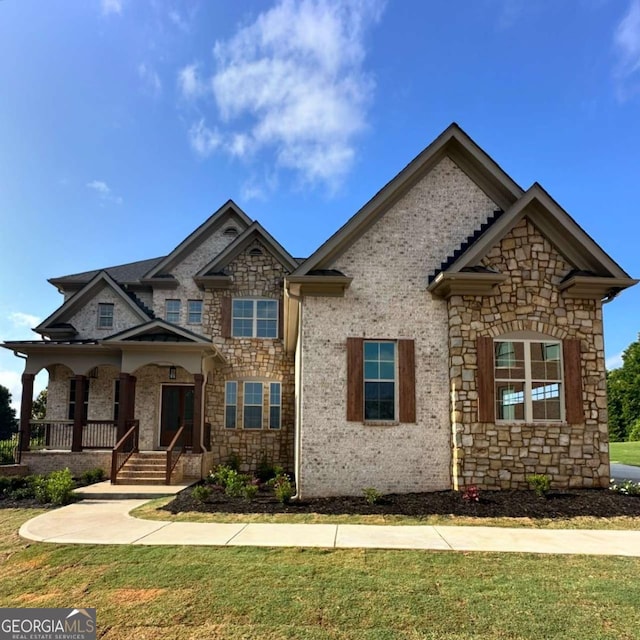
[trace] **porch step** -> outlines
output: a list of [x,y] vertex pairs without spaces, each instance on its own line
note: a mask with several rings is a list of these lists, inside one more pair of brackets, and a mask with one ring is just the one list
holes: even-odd
[[130,457],[118,474],[116,485],[165,485],[166,465],[167,456],[166,452],[140,452]]

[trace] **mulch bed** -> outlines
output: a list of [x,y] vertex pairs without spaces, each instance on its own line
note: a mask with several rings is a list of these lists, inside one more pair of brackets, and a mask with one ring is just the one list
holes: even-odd
[[627,496],[608,490],[571,490],[549,493],[546,499],[537,497],[533,491],[515,490],[493,491],[480,491],[480,502],[468,502],[463,500],[460,493],[449,491],[429,493],[396,494],[386,495],[378,504],[368,505],[362,496],[313,499],[283,505],[276,501],[272,494],[260,492],[252,501],[226,497],[222,491],[216,490],[205,503],[195,500],[191,495],[191,488],[179,494],[168,504],[161,509],[175,514],[183,512],[261,513],[270,514],[284,513],[295,514],[312,513],[334,515],[346,514],[357,515],[401,515],[418,517],[437,514],[489,518],[509,517],[548,518],[566,518],[580,516],[610,517],[619,516],[640,516],[640,497]]

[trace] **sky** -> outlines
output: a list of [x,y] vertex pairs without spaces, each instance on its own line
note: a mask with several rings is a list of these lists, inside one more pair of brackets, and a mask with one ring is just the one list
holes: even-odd
[[[537,180],[628,273],[640,278],[640,0],[348,0],[253,1],[165,0],[0,0],[0,340],[38,339],[31,330],[63,302],[48,278],[165,255],[230,197],[297,257],[308,256],[454,120],[525,189]],[[607,366],[619,366],[621,353],[640,332],[640,284],[604,307]],[[0,349],[0,383],[10,388],[15,406],[19,405],[23,361]],[[46,384],[46,374],[37,377],[36,392]]]

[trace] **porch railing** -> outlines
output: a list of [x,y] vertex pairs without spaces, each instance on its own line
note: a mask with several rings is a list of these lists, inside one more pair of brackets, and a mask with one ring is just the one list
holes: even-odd
[[[73,434],[74,420],[44,420],[31,420],[29,442],[23,444],[28,445],[30,450],[54,450],[71,451],[73,447]],[[113,449],[117,439],[117,423],[112,420],[88,420],[82,426],[82,438],[81,449]]]
[[171,484],[171,476],[179,460],[180,456],[184,453],[186,445],[185,444],[185,425],[183,424],[176,433],[167,450],[165,484],[167,485]]
[[90,420],[83,426],[82,445],[82,449],[113,449],[117,441],[117,422],[112,420]]
[[138,452],[139,430],[139,420],[127,422],[127,426],[131,425],[127,432],[116,444],[112,452],[111,480],[111,484],[117,484],[117,475],[132,454]]

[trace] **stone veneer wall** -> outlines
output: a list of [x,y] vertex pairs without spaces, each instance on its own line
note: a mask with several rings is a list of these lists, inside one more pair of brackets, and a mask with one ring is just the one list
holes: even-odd
[[[477,485],[482,488],[525,488],[527,474],[538,473],[549,475],[555,487],[607,487],[609,478],[606,383],[601,302],[593,300],[575,300],[562,298],[557,286],[572,268],[525,217],[486,257],[482,264],[509,275],[495,296],[452,296],[448,302],[449,323],[450,379],[455,391],[452,406],[452,421],[455,429],[454,458],[459,486]],[[476,387],[476,336],[496,336],[515,331],[532,331],[557,339],[573,338],[581,341],[585,425],[569,425],[565,423],[532,424],[512,423],[487,424],[478,422],[478,395]]]
[[[285,353],[282,339],[222,338],[222,299],[226,297],[259,297],[276,299],[282,305],[284,267],[256,240],[230,263],[225,272],[234,277],[231,290],[207,290],[205,296],[203,322],[216,347],[226,360],[225,364],[217,364],[205,387],[205,421],[212,425],[211,440],[214,465],[226,462],[233,453],[239,456],[243,471],[253,471],[263,458],[288,470],[293,470],[294,408],[294,357]],[[259,430],[247,430],[242,428],[242,386],[243,381],[263,381],[264,391],[263,429]],[[237,428],[226,430],[224,423],[225,381],[238,381]],[[281,428],[275,431],[268,428],[268,410],[269,382],[281,382]],[[252,256],[250,250],[261,247],[264,255]]]
[[[383,493],[445,490],[451,487],[451,434],[449,402],[447,333],[447,303],[433,298],[426,291],[427,275],[473,231],[489,218],[497,207],[451,159],[445,158],[389,209],[372,227],[329,266],[354,279],[344,298],[304,297],[302,309],[300,416],[300,489],[302,497],[337,495],[361,495],[364,487],[374,487]],[[388,339],[406,338],[415,340],[416,370],[416,423],[381,426],[346,421],[346,340],[349,336]]]
[[60,469],[69,468],[73,476],[77,477],[90,470],[101,468],[104,472],[106,478],[110,478],[112,451],[90,451],[86,450],[81,452],[44,451],[22,452],[21,464],[28,466],[30,474],[46,474]]

